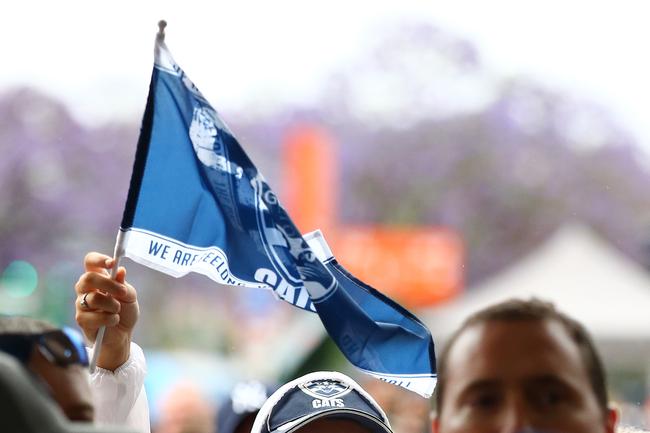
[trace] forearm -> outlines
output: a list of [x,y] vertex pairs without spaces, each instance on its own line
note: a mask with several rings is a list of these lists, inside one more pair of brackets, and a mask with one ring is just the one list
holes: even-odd
[[[98,359],[97,360],[97,367],[110,371],[114,371],[127,362],[130,356],[131,340],[130,334],[124,335],[117,335],[117,341],[115,337],[110,341],[104,341],[100,350]],[[95,348],[96,351],[99,348]]]

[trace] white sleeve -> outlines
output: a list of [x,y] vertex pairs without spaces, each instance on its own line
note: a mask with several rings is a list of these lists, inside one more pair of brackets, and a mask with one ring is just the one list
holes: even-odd
[[[146,375],[146,363],[143,351],[138,345],[132,342],[130,348],[130,355],[128,360],[114,371],[107,370],[97,367],[90,377],[90,383],[95,411],[95,423],[103,424],[127,426],[134,429],[140,433],[150,433],[149,410],[144,385],[144,379]],[[92,357],[92,349],[88,350]]]

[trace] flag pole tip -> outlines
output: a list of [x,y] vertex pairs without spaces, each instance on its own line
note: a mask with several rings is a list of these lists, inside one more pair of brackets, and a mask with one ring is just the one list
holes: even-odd
[[167,27],[167,22],[164,20],[160,20],[158,23],[159,30],[159,34],[163,35],[164,37],[164,32],[166,25]]

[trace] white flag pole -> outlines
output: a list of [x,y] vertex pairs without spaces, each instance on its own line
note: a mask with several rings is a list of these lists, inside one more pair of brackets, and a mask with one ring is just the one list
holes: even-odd
[[[114,256],[113,254],[114,263],[111,269],[110,274],[111,279],[115,280],[121,259],[124,255],[125,251],[125,232],[120,229],[118,232],[114,249]],[[95,372],[97,360],[99,356],[106,328],[106,326],[101,326],[98,331],[94,344],[94,351],[89,366],[91,373]]]
[[[125,251],[125,232],[120,229],[118,232],[113,256],[114,264],[109,275],[112,279],[116,278],[117,273],[121,259],[124,255]],[[94,344],[94,349],[92,359],[90,360],[89,367],[91,374],[95,371],[97,362],[101,349],[102,344],[106,329],[106,326],[101,326],[98,331]],[[159,30],[156,36],[156,40],[161,42],[164,41],[164,30],[167,24],[165,20],[160,20],[158,23]],[[155,53],[157,57],[158,43],[156,43]]]

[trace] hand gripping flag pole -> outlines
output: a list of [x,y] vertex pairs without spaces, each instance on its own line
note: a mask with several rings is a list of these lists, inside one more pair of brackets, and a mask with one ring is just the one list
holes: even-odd
[[349,274],[329,254],[317,255],[316,250],[326,248],[322,235],[310,237],[313,247],[302,236],[273,191],[219,115],[174,60],[165,44],[163,31],[165,24],[161,22],[155,45],[155,61],[128,194],[115,252],[116,260],[123,255],[141,264],[179,278],[191,272],[201,273],[220,284],[269,289],[279,298],[298,308],[318,314],[326,330],[346,358],[359,369],[380,379],[406,388],[428,398],[433,391],[436,379],[434,347],[430,332],[417,318],[397,304]]
[[[114,263],[110,273],[110,277],[115,280],[121,259],[124,255],[124,232],[119,231],[117,237],[113,255]],[[90,361],[89,367],[91,374],[95,371],[98,358],[100,353],[103,340],[106,329],[105,325],[99,328],[94,344],[94,349],[92,357]]]

